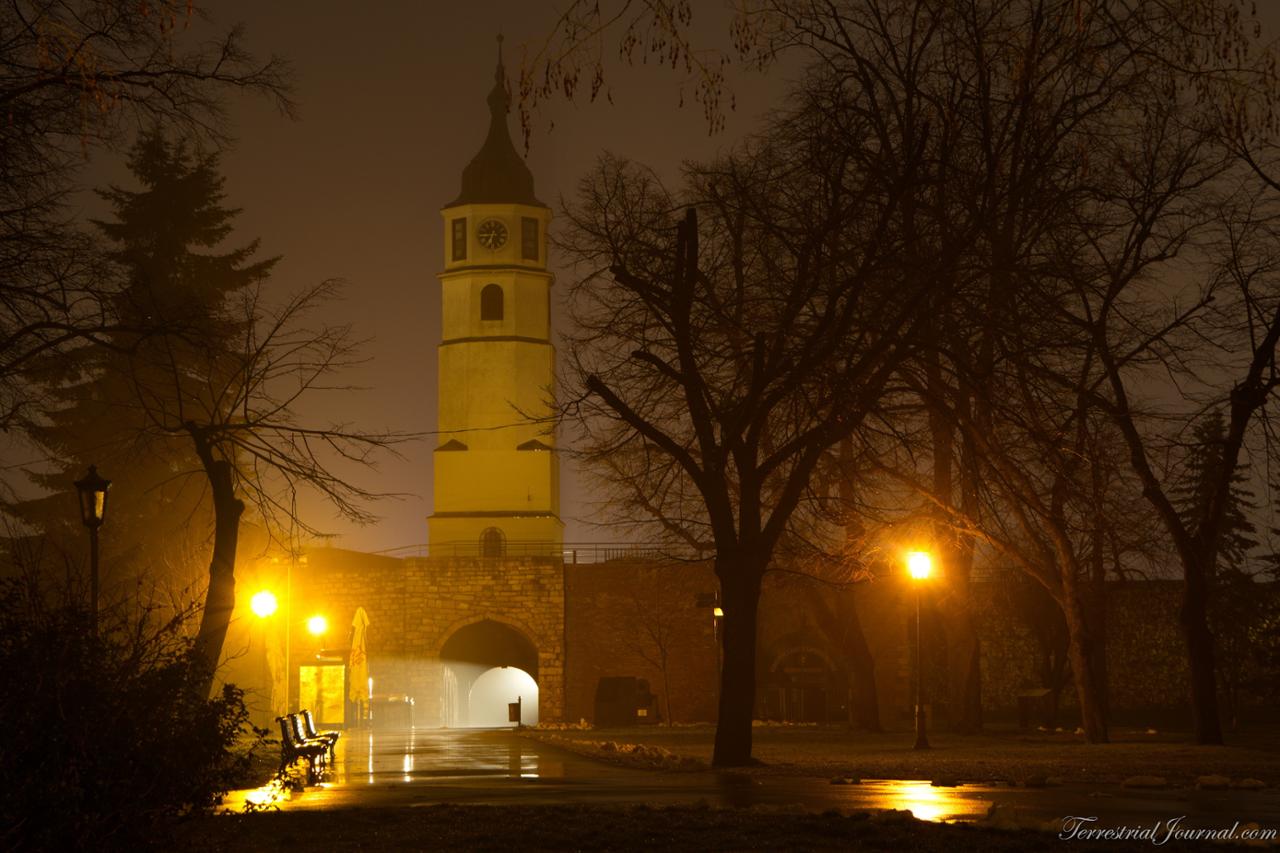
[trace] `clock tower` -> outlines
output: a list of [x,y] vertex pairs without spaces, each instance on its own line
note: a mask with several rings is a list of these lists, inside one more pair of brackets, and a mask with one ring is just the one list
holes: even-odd
[[550,338],[550,289],[553,277],[547,269],[547,228],[552,211],[535,197],[532,175],[513,145],[507,127],[508,98],[500,53],[494,84],[487,98],[491,121],[482,148],[463,171],[460,195],[443,208],[445,263],[441,273],[442,339],[439,349],[438,444],[434,452],[434,513],[427,519],[432,556],[559,554],[563,528],[559,515],[559,472],[550,419],[553,413],[554,351]]

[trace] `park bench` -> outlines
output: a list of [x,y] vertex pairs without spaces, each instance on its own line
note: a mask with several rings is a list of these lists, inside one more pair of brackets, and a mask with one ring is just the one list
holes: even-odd
[[326,754],[329,750],[329,743],[318,739],[310,741],[302,734],[298,717],[295,713],[275,718],[281,728],[281,761],[278,771],[280,775],[299,758],[306,759],[308,772],[308,784],[314,784],[318,778],[317,766],[325,764]]
[[321,740],[327,742],[330,760],[334,757],[334,746],[340,736],[340,732],[336,730],[317,731],[311,711],[304,708],[299,714],[303,729],[304,736],[309,740]]
[[[333,746],[336,741],[337,732],[335,732],[318,735],[309,734],[304,719],[304,715],[309,715],[309,711],[305,710],[301,712],[288,715],[297,741],[306,743],[321,744],[326,750],[325,764],[334,754]],[[314,726],[311,726],[311,731],[314,732]]]

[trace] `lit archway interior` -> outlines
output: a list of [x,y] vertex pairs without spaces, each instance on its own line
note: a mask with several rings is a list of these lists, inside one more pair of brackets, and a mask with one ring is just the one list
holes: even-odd
[[525,635],[511,626],[492,620],[483,620],[460,628],[444,644],[440,656],[444,669],[444,707],[445,725],[451,727],[484,727],[514,725],[508,722],[507,703],[522,700],[522,723],[529,724],[538,720],[537,650]]
[[525,670],[509,666],[490,669],[484,672],[476,679],[471,688],[469,698],[472,726],[483,727],[515,726],[508,717],[508,704],[519,701],[520,707],[520,721],[524,726],[538,723],[538,687],[536,682]]

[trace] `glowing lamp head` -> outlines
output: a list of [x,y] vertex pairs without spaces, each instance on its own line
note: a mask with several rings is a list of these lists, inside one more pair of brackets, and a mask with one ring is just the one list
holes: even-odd
[[918,580],[922,580],[926,579],[930,576],[932,569],[932,559],[929,553],[921,551],[912,551],[907,556],[907,564],[908,572],[913,579]]
[[724,617],[724,612],[722,608],[718,606],[713,608],[713,617],[718,619]]
[[105,519],[108,494],[111,482],[101,477],[97,472],[95,465],[90,465],[86,476],[74,483],[79,496],[82,523],[87,527],[93,529],[100,527]]
[[307,628],[310,633],[315,636],[323,636],[327,631],[328,624],[326,618],[322,615],[314,615],[307,620]]
[[253,613],[259,617],[264,618],[271,616],[277,611],[278,603],[275,595],[266,589],[253,595],[250,601],[250,607]]

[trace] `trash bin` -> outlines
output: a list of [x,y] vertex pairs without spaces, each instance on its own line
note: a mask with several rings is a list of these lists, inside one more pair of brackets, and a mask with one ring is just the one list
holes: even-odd
[[414,697],[399,695],[386,696],[374,697],[370,704],[373,729],[382,731],[411,729],[414,724]]
[[1017,693],[1019,728],[1025,730],[1031,728],[1032,714],[1043,715],[1046,698],[1050,693],[1049,688],[1024,689]]

